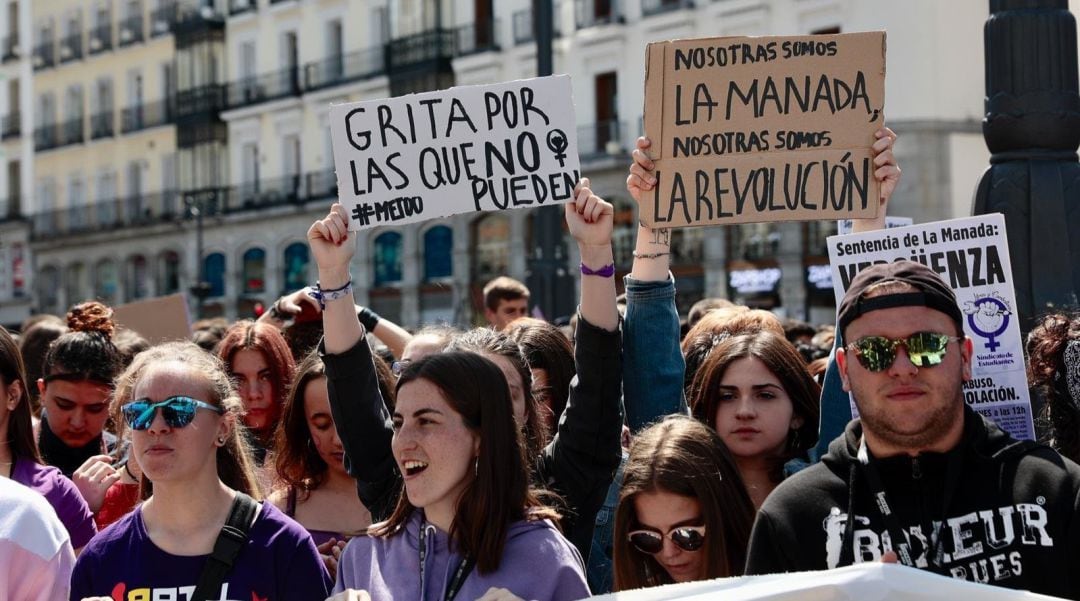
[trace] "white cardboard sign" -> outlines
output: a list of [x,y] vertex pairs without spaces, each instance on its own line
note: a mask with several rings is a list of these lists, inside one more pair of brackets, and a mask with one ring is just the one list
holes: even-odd
[[963,385],[964,400],[974,409],[992,420],[1017,439],[1034,439],[1029,390],[1026,374],[1022,339],[1016,305],[1004,218],[1000,213],[827,238],[837,306],[841,303],[848,284],[859,271],[873,264],[908,259],[927,265],[941,276],[953,289],[965,318],[964,329],[975,345],[972,360],[973,379]]
[[570,76],[560,75],[491,85],[458,87],[439,91],[378,100],[335,105],[330,107],[330,125],[340,200],[350,216],[350,231],[384,225],[418,222],[461,213],[561,204],[571,200],[580,172]]

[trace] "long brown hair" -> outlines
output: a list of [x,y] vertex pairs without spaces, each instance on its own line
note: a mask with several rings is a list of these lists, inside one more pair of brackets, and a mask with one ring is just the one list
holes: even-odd
[[[179,363],[192,372],[192,387],[203,385],[207,394],[206,402],[224,409],[235,416],[234,423],[225,445],[218,448],[216,454],[218,477],[227,487],[247,494],[259,501],[262,497],[254,472],[254,461],[240,415],[242,404],[220,359],[191,342],[169,342],[151,348],[137,355],[127,369],[117,377],[112,404],[112,415],[118,415],[122,406],[130,402],[139,381],[154,366],[169,363]],[[148,498],[152,492],[152,484],[143,473],[141,484],[142,499]]]
[[710,353],[702,364],[691,386],[692,394],[689,401],[693,416],[714,429],[722,380],[729,366],[738,359],[753,357],[763,362],[772,374],[776,376],[791,400],[794,414],[802,419],[802,425],[789,435],[789,443],[784,453],[776,459],[773,477],[778,481],[782,476],[781,472],[783,463],[804,453],[816,444],[820,409],[820,388],[810,375],[804,362],[795,347],[784,338],[770,331],[763,330],[755,333],[744,333],[721,341]]
[[13,410],[9,412],[7,432],[5,433],[12,455],[12,460],[28,459],[38,463],[43,463],[34,438],[29,393],[23,360],[14,340],[6,329],[0,326],[0,385],[6,388],[17,381],[21,383],[21,393]]
[[305,391],[309,383],[325,377],[325,366],[317,351],[312,351],[301,361],[285,399],[281,419],[274,435],[274,461],[277,475],[281,482],[296,489],[304,498],[324,483],[329,467],[314,447],[305,412]]
[[278,329],[270,324],[248,320],[242,320],[230,327],[218,346],[218,355],[223,362],[229,375],[234,376],[232,367],[236,352],[243,350],[254,350],[260,352],[264,358],[270,371],[275,403],[282,403],[291,382],[296,365],[286,341]]
[[[530,487],[522,435],[514,420],[508,384],[501,370],[493,362],[477,353],[466,351],[450,351],[429,356],[409,365],[398,381],[397,389],[414,380],[426,380],[440,389],[451,408],[461,415],[466,427],[480,438],[476,473],[461,494],[449,534],[459,553],[476,559],[478,572],[487,574],[498,569],[511,523],[521,520],[558,519],[558,514],[543,505]],[[396,535],[415,509],[409,502],[404,489],[389,519],[370,528],[369,533],[374,536],[388,537]]]
[[1025,344],[1028,355],[1028,372],[1031,385],[1043,393],[1045,399],[1039,420],[1047,433],[1047,442],[1062,455],[1074,461],[1080,460],[1080,410],[1077,405],[1080,399],[1073,399],[1068,388],[1067,375],[1069,371],[1065,363],[1065,350],[1071,341],[1080,340],[1080,313],[1056,313],[1045,315],[1031,331]]
[[546,421],[542,417],[539,404],[532,394],[532,377],[529,365],[520,346],[505,333],[495,331],[489,328],[475,328],[453,338],[447,346],[445,350],[465,350],[483,354],[488,353],[509,359],[521,377],[525,404],[525,444],[530,467],[535,464],[535,460],[548,442],[549,434]]
[[538,390],[533,382],[532,395],[542,407],[545,399],[550,412],[548,422],[549,432],[554,430],[568,402],[570,386],[576,372],[573,349],[568,340],[557,327],[545,321],[527,317],[523,317],[515,320],[508,325],[506,332],[520,347],[530,369],[542,369],[546,371],[548,379],[546,390]]
[[686,416],[671,415],[636,435],[625,465],[613,532],[614,570],[614,590],[619,591],[672,583],[672,579],[652,555],[640,552],[628,542],[628,533],[639,526],[636,517],[634,498],[641,493],[665,492],[695,499],[700,503],[705,531],[705,544],[697,553],[703,553],[701,580],[742,575],[754,514],[754,508],[731,456],[717,432]]

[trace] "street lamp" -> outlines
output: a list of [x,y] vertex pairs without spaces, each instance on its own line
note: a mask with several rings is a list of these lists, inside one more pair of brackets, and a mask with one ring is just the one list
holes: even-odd
[[187,213],[195,218],[196,226],[196,246],[197,280],[189,289],[190,294],[197,299],[196,310],[197,318],[203,318],[203,304],[205,300],[211,293],[211,285],[206,281],[205,262],[203,258],[203,230],[204,226],[203,217],[207,206],[213,204],[216,200],[216,190],[205,190],[187,193],[184,201]]

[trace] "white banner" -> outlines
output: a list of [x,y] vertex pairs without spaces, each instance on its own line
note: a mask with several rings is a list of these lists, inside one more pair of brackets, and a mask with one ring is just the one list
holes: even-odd
[[1028,384],[1026,376],[1022,338],[1018,319],[1004,219],[1000,213],[828,238],[828,246],[837,306],[841,302],[848,285],[858,272],[873,264],[908,259],[925,264],[939,274],[953,289],[965,318],[964,330],[974,343],[974,354],[972,358],[973,379],[963,386],[965,401],[974,409],[992,420],[1017,439],[1034,439],[1034,434]]
[[1058,598],[1029,592],[996,587],[939,575],[898,564],[863,563],[848,567],[825,571],[720,579],[662,586],[594,597],[592,601],[656,601],[674,599],[688,601],[722,599],[726,601],[878,601],[949,601],[968,600],[991,601],[1048,601]]
[[340,200],[350,215],[350,230],[422,221],[466,212],[500,210],[570,202],[580,171],[570,76],[560,75],[485,86],[469,86],[380,100],[334,105],[330,109],[330,125]]

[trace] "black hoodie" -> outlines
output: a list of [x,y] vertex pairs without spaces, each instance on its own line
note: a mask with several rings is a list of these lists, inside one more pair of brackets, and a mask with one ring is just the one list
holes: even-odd
[[[1077,516],[1080,467],[1045,446],[1016,440],[966,406],[962,442],[948,454],[933,453],[877,459],[869,456],[884,488],[886,507],[881,508],[871,488],[872,470],[858,460],[862,431],[860,421],[852,420],[843,435],[832,442],[823,461],[787,479],[767,498],[756,519],[749,546],[746,575],[826,569],[880,559],[883,552],[892,548],[889,524],[907,540],[908,559],[918,568],[957,578],[1080,600],[1080,520]],[[848,528],[848,513],[856,515],[854,528]],[[890,508],[896,519],[889,521],[883,516]]]

